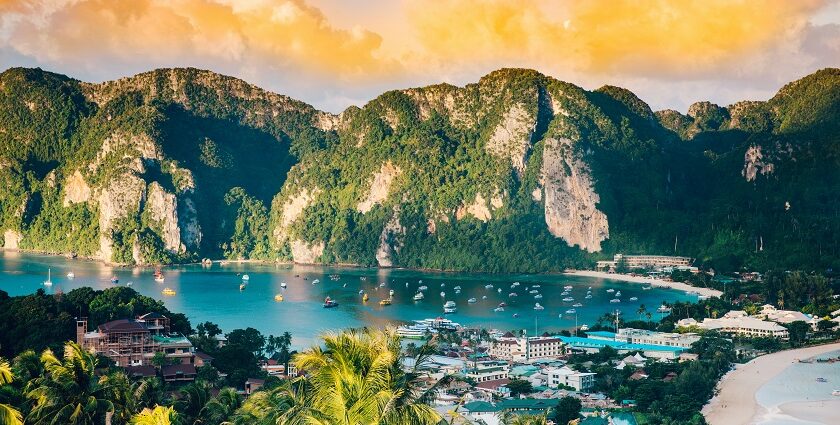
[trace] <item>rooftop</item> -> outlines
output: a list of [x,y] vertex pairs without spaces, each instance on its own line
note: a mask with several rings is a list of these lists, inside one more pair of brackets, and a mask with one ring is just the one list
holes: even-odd
[[637,344],[618,341],[614,341],[603,339],[576,337],[560,337],[565,343],[573,347],[588,348],[602,348],[609,346],[617,350],[640,351],[665,351],[678,353],[688,350],[685,348],[659,345],[645,344]]

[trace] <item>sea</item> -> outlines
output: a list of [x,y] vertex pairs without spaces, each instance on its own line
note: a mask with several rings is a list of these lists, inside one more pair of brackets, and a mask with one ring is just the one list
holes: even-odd
[[[117,286],[129,286],[141,294],[162,300],[170,311],[184,313],[194,326],[205,321],[216,323],[226,332],[239,328],[253,327],[266,335],[292,334],[294,347],[303,348],[314,344],[323,332],[336,329],[396,325],[426,318],[444,317],[443,303],[454,300],[458,312],[444,316],[464,326],[503,330],[525,330],[528,335],[574,328],[584,324],[593,325],[603,314],[618,311],[625,319],[659,320],[661,315],[655,311],[663,302],[697,301],[697,296],[680,291],[660,288],[643,290],[643,285],[606,279],[555,274],[503,274],[457,273],[411,270],[244,263],[169,266],[161,269],[166,279],[161,283],[155,282],[153,267],[113,267],[95,261],[0,250],[0,289],[13,296],[33,293],[42,288],[50,294],[86,286],[101,289]],[[420,286],[427,286],[423,301],[412,301]],[[323,308],[326,296],[340,303],[336,308]],[[390,296],[390,290],[394,291],[392,305],[380,306],[379,301]],[[43,286],[49,272],[53,283],[51,287]],[[621,303],[609,303],[620,290]],[[649,319],[639,308],[643,305],[653,316]],[[503,312],[493,311],[503,301],[506,305]],[[163,295],[164,287],[175,291],[175,295]],[[240,289],[245,274],[250,277],[244,289]],[[568,295],[562,295],[565,286],[572,286]],[[363,293],[369,294],[369,302],[363,302]],[[536,302],[543,306],[543,310],[534,310]],[[584,304],[570,312],[576,302]],[[284,301],[274,300],[281,293]],[[562,301],[571,296],[575,301]],[[591,290],[591,299],[584,298]],[[110,282],[116,276],[118,283]]]
[[[756,401],[767,410],[762,418],[757,421],[757,425],[809,425],[840,424],[840,410],[836,410],[839,397],[831,395],[834,390],[840,390],[840,361],[830,362],[818,362],[817,359],[840,359],[840,351],[833,351],[808,359],[804,362],[796,362],[792,363],[770,381],[761,387],[756,394]],[[809,402],[816,403],[812,409],[830,409],[815,417],[827,418],[828,422],[821,420],[810,420],[786,413],[782,409],[782,405]]]

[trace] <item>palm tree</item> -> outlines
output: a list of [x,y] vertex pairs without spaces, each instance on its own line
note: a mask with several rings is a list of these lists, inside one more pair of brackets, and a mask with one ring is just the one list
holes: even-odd
[[637,315],[638,313],[640,320],[641,318],[647,310],[645,305],[643,304],[642,304],[638,307],[637,311]]
[[131,420],[131,425],[174,425],[179,423],[179,418],[173,407],[156,406],[154,409],[145,408],[142,412],[134,416]]
[[218,395],[211,399],[204,407],[199,415],[201,423],[212,424],[220,424],[225,422],[233,416],[235,412],[242,404],[242,397],[232,388],[225,388],[220,391]]
[[[8,404],[0,404],[0,425],[23,425],[23,420],[21,412]],[[8,362],[1,358],[0,359],[0,386],[11,384],[14,379],[11,368]]]
[[534,415],[518,414],[508,411],[501,414],[501,423],[505,425],[547,425],[547,417],[545,414],[541,415]]
[[132,384],[127,375],[123,372],[114,372],[100,378],[99,384],[103,386],[105,390],[105,398],[114,404],[114,410],[112,418],[112,422],[118,424],[124,424],[129,422],[132,416],[140,410],[136,405],[136,401],[133,396],[132,389]]
[[233,423],[263,423],[340,425],[375,424],[388,425],[405,424],[432,425],[440,422],[441,418],[429,404],[437,387],[421,390],[420,381],[424,377],[427,360],[433,349],[427,345],[420,347],[414,368],[406,372],[402,369],[399,338],[393,330],[372,330],[366,329],[324,334],[324,348],[316,346],[296,356],[294,362],[298,369],[305,371],[307,376],[288,383],[274,390],[253,395],[240,411]]
[[98,363],[96,357],[74,342],[67,342],[64,347],[63,359],[59,359],[51,350],[47,349],[42,353],[41,358],[45,371],[44,375],[35,379],[32,384],[27,396],[35,402],[33,408],[27,417],[27,423],[36,425],[47,424],[93,425],[105,422],[106,415],[115,412],[114,403],[108,400],[111,384],[107,382],[100,384],[94,373]]
[[181,388],[179,392],[179,397],[174,406],[181,417],[182,421],[186,423],[200,422],[199,419],[203,409],[210,400],[211,396],[209,386],[205,383],[200,381],[188,384]]
[[162,381],[157,377],[150,377],[134,382],[131,387],[132,399],[136,410],[147,408],[151,409],[155,406],[163,403],[164,390]]

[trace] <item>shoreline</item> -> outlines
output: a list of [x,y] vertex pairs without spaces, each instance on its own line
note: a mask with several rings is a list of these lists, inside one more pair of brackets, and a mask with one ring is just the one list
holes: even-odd
[[[702,412],[709,425],[742,425],[753,424],[760,420],[768,410],[756,401],[756,395],[761,388],[798,360],[817,356],[828,352],[840,350],[840,341],[828,344],[783,351],[758,357],[745,364],[738,365],[721,379],[717,385],[718,393],[703,407]],[[785,407],[787,412],[793,413],[796,406],[791,403],[786,403]],[[824,402],[829,405],[834,403]]]
[[576,270],[563,273],[567,275],[589,277],[618,280],[633,283],[649,284],[654,287],[674,289],[686,292],[694,292],[701,296],[708,297],[715,297],[719,298],[722,294],[722,291],[708,288],[695,287],[682,282],[671,282],[658,279],[620,274],[585,270]]

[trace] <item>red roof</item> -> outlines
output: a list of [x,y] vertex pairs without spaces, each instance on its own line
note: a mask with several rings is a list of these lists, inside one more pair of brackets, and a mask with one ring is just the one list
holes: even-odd
[[493,380],[482,382],[476,385],[476,388],[488,389],[489,390],[495,390],[502,386],[508,384],[511,380],[508,378],[501,379]]
[[509,331],[502,336],[506,338],[512,338],[516,336],[514,335]]

